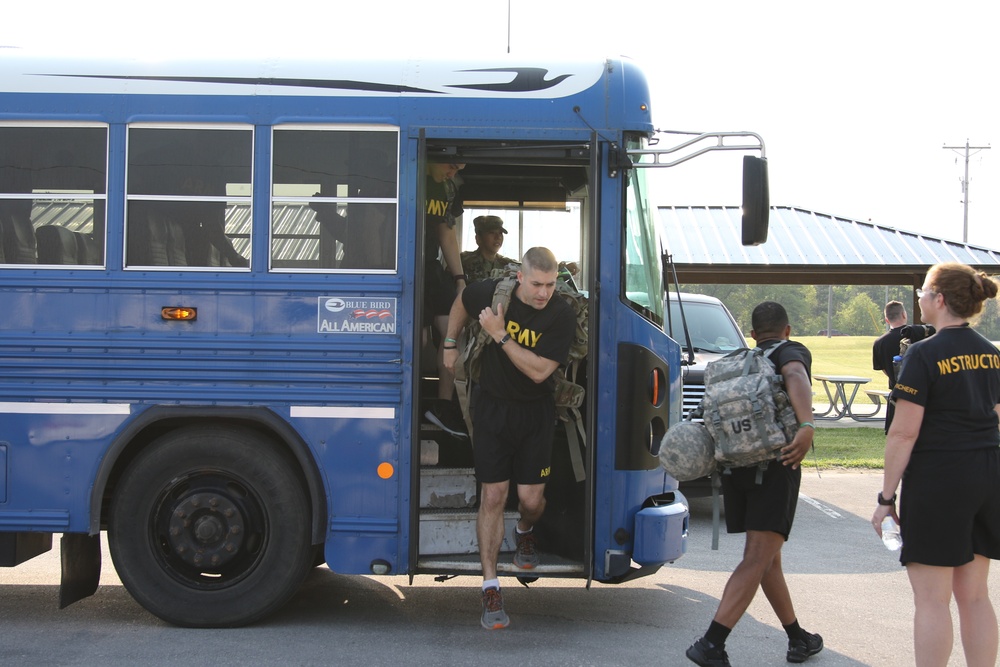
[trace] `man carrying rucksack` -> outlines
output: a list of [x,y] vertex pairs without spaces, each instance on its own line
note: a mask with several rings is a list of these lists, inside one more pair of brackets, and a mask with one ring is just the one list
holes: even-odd
[[721,475],[727,533],[747,532],[742,560],[728,580],[715,616],[704,636],[687,649],[686,656],[701,667],[726,667],[730,665],[725,648],[727,638],[752,601],[758,588],[762,589],[788,635],[787,661],[799,664],[823,649],[823,641],[819,635],[806,632],[799,626],[781,566],[781,549],[789,535],[797,503],[801,476],[799,465],[811,446],[814,432],[812,422],[811,353],[800,343],[788,340],[791,330],[785,308],[776,302],[763,302],[752,313],[752,337],[763,350],[779,345],[768,358],[781,376],[799,424],[798,431],[790,443],[782,448],[778,459],[770,462],[760,478],[757,465],[731,469]]
[[489,630],[509,625],[497,576],[497,562],[505,534],[503,514],[511,481],[516,484],[520,516],[516,526],[514,565],[525,570],[538,566],[533,527],[541,517],[545,508],[544,487],[549,474],[556,417],[553,374],[566,361],[574,338],[576,315],[564,300],[554,298],[559,267],[551,250],[536,247],[526,251],[508,307],[498,304],[494,313],[492,305],[499,279],[474,282],[459,295],[451,309],[445,341],[445,365],[453,370],[459,355],[457,341],[462,330],[475,316],[490,338],[481,353],[479,380],[472,394],[473,450],[476,476],[481,485],[477,523],[477,533],[483,575],[481,624]]

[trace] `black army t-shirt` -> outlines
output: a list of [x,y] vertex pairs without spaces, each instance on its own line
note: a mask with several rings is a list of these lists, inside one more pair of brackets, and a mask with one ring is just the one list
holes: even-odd
[[[553,295],[544,309],[538,310],[517,299],[516,287],[505,313],[506,330],[514,341],[538,355],[562,364],[566,363],[576,326],[576,317],[572,308],[557,295]],[[489,339],[482,352],[479,384],[481,390],[499,398],[516,401],[529,401],[554,392],[554,382],[551,376],[542,383],[537,383],[517,369],[501,346]],[[491,305],[498,279],[473,282],[462,293],[463,304],[470,317],[477,319],[482,310]]]
[[808,376],[811,380],[811,352],[802,344],[796,341],[786,340],[782,343],[779,339],[765,341],[758,346],[765,352],[772,347],[779,345],[768,357],[775,367],[776,372],[780,374],[782,366],[792,361],[799,361],[804,365]]
[[994,345],[968,326],[942,328],[935,334],[910,346],[905,354],[897,383],[891,393],[891,400],[906,400],[925,407],[925,412],[913,451],[952,450],[968,450],[1000,446],[1000,435],[995,407],[1000,401],[1000,354]]

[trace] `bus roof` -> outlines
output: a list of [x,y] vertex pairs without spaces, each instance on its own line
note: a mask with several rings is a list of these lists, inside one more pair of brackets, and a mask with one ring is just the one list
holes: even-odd
[[531,60],[520,58],[500,58],[489,60],[361,60],[285,58],[182,58],[160,59],[65,56],[45,55],[18,49],[5,49],[0,64],[0,90],[5,92],[188,95],[421,96],[463,98],[561,98],[578,94],[599,83],[606,70],[614,71],[622,61],[606,60],[577,61]]

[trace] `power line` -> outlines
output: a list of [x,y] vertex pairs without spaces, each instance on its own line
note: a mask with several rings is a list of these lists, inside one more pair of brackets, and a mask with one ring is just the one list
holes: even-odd
[[[965,174],[963,179],[961,179],[962,187],[964,211],[963,226],[963,243],[968,243],[968,217],[969,195],[969,157],[982,150],[989,150],[990,146],[981,147],[970,146],[968,138],[964,147],[960,146],[955,147],[943,146],[943,149],[950,150],[956,152],[964,150],[965,170]],[[970,151],[976,151],[971,154]]]

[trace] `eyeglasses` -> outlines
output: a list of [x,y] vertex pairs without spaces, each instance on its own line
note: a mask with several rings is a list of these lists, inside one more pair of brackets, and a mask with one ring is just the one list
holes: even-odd
[[915,290],[917,297],[922,298],[925,294],[930,295],[937,294],[932,290],[919,288]]

